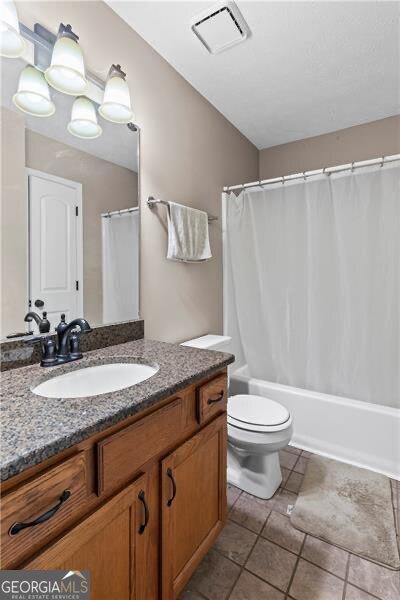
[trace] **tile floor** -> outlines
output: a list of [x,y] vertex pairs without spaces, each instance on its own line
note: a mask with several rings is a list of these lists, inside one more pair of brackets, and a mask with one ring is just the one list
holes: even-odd
[[[280,455],[283,477],[282,485],[273,498],[266,501],[254,497],[232,486],[228,486],[228,521],[215,544],[190,580],[180,600],[400,600],[400,572],[384,568],[292,528],[286,509],[295,503],[310,453],[288,446]],[[391,481],[398,536],[399,533],[400,482]]]

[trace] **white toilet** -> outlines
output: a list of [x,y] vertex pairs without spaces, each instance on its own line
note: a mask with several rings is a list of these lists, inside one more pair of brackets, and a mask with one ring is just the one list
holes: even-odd
[[[240,394],[228,398],[228,471],[227,476],[230,483],[251,494],[264,499],[271,498],[283,480],[279,461],[279,450],[285,447],[290,441],[292,434],[292,419],[288,410],[282,405],[270,399],[261,396],[246,394]],[[182,345],[213,350],[232,352],[230,336],[207,335],[186,342]]]

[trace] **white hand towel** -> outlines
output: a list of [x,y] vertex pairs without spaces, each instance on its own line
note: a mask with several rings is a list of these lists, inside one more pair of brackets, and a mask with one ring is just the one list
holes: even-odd
[[206,212],[188,207],[172,202],[168,202],[168,246],[167,259],[186,262],[204,262],[212,257],[209,241],[208,216]]

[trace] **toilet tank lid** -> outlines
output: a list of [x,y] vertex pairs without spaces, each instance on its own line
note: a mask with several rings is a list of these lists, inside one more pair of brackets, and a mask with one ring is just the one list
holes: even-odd
[[217,349],[226,344],[230,342],[232,338],[230,336],[226,336],[213,334],[209,334],[183,342],[181,345],[199,348],[208,349]]

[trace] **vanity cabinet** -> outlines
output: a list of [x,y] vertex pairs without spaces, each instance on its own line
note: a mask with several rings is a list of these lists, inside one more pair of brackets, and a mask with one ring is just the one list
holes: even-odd
[[23,567],[32,570],[48,569],[90,571],[91,597],[95,600],[108,600],[113,599],[139,600],[138,589],[140,585],[138,579],[144,575],[140,568],[140,556],[143,552],[146,541],[146,535],[144,507],[144,490],[145,476],[143,475],[64,535],[35,559]]
[[162,527],[162,600],[174,600],[182,590],[193,572],[222,529],[226,510],[226,418],[222,414],[162,461],[162,507],[161,511]]
[[[226,457],[227,435],[226,412],[226,370],[183,390],[155,406],[109,428],[7,482],[1,500],[2,569],[49,569],[90,571],[92,600],[175,600],[223,527],[226,511]],[[29,525],[14,535],[9,535],[13,525],[19,521]],[[68,492],[68,496],[60,505],[60,498]],[[37,520],[47,512],[46,520]]]

